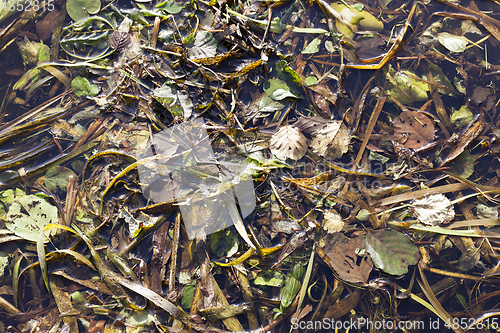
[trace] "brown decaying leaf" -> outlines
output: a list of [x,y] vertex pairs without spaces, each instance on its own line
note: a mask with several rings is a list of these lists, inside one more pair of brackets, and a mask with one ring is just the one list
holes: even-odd
[[434,125],[432,120],[423,113],[416,111],[409,111],[405,110],[394,120],[394,134],[401,137],[406,136],[406,141],[404,141],[403,145],[408,148],[417,149],[422,147],[433,141],[434,137]]
[[326,256],[325,261],[339,276],[342,279],[348,282],[356,283],[361,282],[366,283],[373,266],[371,259],[366,253],[366,241],[360,237],[356,238],[350,239],[341,233],[335,233],[332,237],[328,235],[323,239],[326,244],[322,249],[322,250]]
[[454,207],[448,198],[441,194],[432,194],[419,199],[414,200],[410,205],[410,209],[412,210],[414,216],[421,222],[428,225],[437,226],[444,223],[450,222],[455,216]]
[[117,30],[112,33],[109,39],[109,41],[111,48],[117,52],[120,52],[128,46],[131,42],[131,37],[129,33],[128,32],[120,31]]
[[290,125],[286,125],[281,128],[271,137],[270,144],[270,148],[272,153],[278,158],[283,160],[289,158],[294,160],[298,160],[306,154],[307,150],[307,140],[297,127]]
[[348,146],[350,142],[350,136],[347,128],[342,121],[336,121],[326,125],[320,130],[313,134],[313,139],[311,146],[316,153],[327,158],[339,158],[348,151]]

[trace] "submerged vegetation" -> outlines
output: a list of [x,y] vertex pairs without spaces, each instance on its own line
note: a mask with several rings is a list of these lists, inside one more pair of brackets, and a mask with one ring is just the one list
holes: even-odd
[[0,72],[0,273],[0,331],[89,332],[195,332],[251,331],[255,332],[376,331],[490,331],[498,329],[499,241],[500,121],[495,79],[500,75],[500,4],[494,1],[435,1],[365,0],[361,2],[312,0],[262,1],[136,1],[129,3],[88,0],[8,2],[0,11]]

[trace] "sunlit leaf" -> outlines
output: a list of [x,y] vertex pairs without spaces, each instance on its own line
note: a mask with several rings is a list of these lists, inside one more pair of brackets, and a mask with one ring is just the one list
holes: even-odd
[[351,139],[348,130],[342,121],[335,121],[324,126],[324,127],[313,134],[313,139],[310,147],[319,155],[329,158],[339,158],[348,151],[349,144]]
[[[58,223],[59,221],[57,208],[49,203],[44,198],[33,195],[26,195],[20,197],[10,205],[7,216],[6,228],[8,229],[18,236],[30,241],[37,242],[44,227],[50,223]],[[48,242],[48,238],[44,236],[44,242]],[[52,235],[55,231],[45,233],[45,235],[52,233]]]
[[319,47],[321,43],[321,39],[319,38],[315,38],[300,52],[303,54],[313,54],[318,52],[319,51]]
[[203,31],[199,31],[195,36],[193,45],[188,49],[188,54],[191,59],[197,59],[214,57],[217,53],[217,41],[210,32]]
[[308,76],[307,78],[306,76],[305,82],[306,86],[310,86],[316,83],[319,80],[315,77],[317,76]]
[[180,5],[174,0],[168,0],[156,5],[156,8],[159,8],[171,14],[176,14],[180,12],[184,7]]
[[433,226],[438,226],[444,223],[450,222],[455,216],[454,208],[450,200],[442,194],[436,194],[428,195],[420,199],[416,199],[409,205],[414,217],[418,219],[422,223]]
[[387,93],[393,98],[397,100],[403,104],[411,104],[414,102],[422,101],[428,98],[427,92],[429,89],[427,83],[420,81],[415,79],[415,75],[409,71],[401,71],[395,72],[390,66],[386,76],[390,84],[390,88]]
[[366,236],[366,247],[375,266],[380,269],[389,274],[396,275],[401,275],[408,272],[408,266],[417,264],[419,259],[419,252],[417,248],[408,236],[396,231],[385,229],[368,233]]
[[71,81],[71,87],[77,97],[88,96],[96,96],[99,92],[97,85],[93,84],[90,83],[87,78],[82,77],[78,76]]
[[193,104],[188,94],[183,90],[177,90],[172,88],[167,85],[163,85],[165,86],[158,88],[153,91],[153,97],[171,112],[175,116],[180,117],[186,120],[191,116],[192,112]]
[[454,35],[446,32],[442,32],[438,34],[438,41],[447,49],[452,52],[459,53],[464,52],[468,43],[470,42],[466,37]]
[[462,127],[467,125],[472,121],[473,115],[473,114],[467,106],[463,105],[464,106],[461,106],[459,110],[455,110],[452,114],[450,118],[452,124],[458,127]]
[[330,210],[323,213],[324,217],[324,219],[322,225],[325,230],[329,233],[333,233],[341,231],[344,225],[344,223],[340,214],[334,210]]
[[284,284],[285,276],[279,271],[264,271],[260,273],[259,273],[257,277],[255,278],[254,283],[256,285],[266,286],[273,287],[282,287]]
[[292,125],[287,125],[282,127],[271,137],[270,144],[270,148],[272,153],[277,157],[283,160],[289,158],[295,160],[297,160],[303,157],[307,151],[307,141],[305,137],[299,130],[299,129]]

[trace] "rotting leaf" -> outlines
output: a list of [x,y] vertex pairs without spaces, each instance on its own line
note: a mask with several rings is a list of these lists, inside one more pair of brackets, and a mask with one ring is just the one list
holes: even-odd
[[406,137],[406,141],[403,143],[405,147],[410,148],[417,149],[422,147],[433,141],[434,137],[434,125],[431,119],[421,112],[415,111],[410,111],[404,110],[394,121],[394,135],[402,137]]
[[299,129],[292,125],[287,125],[280,128],[277,132],[272,135],[270,142],[270,147],[271,151],[274,155],[280,159],[284,160],[288,158],[295,160],[299,160],[301,158],[306,154],[307,150],[307,141],[304,135],[300,131]]
[[403,104],[411,104],[415,102],[426,100],[428,97],[427,92],[429,89],[427,83],[415,79],[416,75],[408,71],[401,71],[395,72],[393,68],[389,67],[386,77],[390,84],[390,88],[387,92],[390,96]]
[[454,208],[450,200],[442,194],[438,193],[436,194],[428,195],[420,199],[416,199],[409,205],[414,217],[418,219],[422,223],[433,226],[438,226],[444,223],[450,222],[455,216]]
[[449,163],[450,170],[453,174],[457,175],[466,179],[472,175],[474,171],[474,165],[475,161],[474,157],[469,153],[466,148],[459,156]]
[[51,191],[55,192],[59,189],[63,191],[67,191],[68,181],[68,177],[71,176],[77,178],[76,174],[72,170],[68,168],[59,166],[54,167],[49,169],[46,173],[44,179],[45,186]]
[[347,152],[350,141],[350,136],[347,128],[342,121],[336,121],[326,125],[321,129],[313,134],[313,139],[311,145],[312,149],[318,154],[327,158],[340,158],[343,154]]
[[361,282],[366,283],[373,266],[372,261],[366,253],[366,243],[364,239],[360,238],[356,238],[350,239],[342,233],[336,233],[325,236],[322,240],[325,244],[321,251],[318,251],[328,266],[330,266],[339,276],[343,280],[347,282],[357,283]]
[[478,248],[474,248],[470,249],[462,254],[459,259],[458,262],[458,269],[463,272],[466,272],[470,270],[479,262],[480,258],[480,247]]
[[372,260],[376,267],[389,274],[396,275],[402,275],[408,273],[408,266],[417,264],[419,259],[419,253],[418,249],[408,236],[396,231],[387,229],[371,232],[366,235],[366,246],[367,250],[370,255]]
[[[34,195],[26,195],[20,197],[10,205],[6,219],[7,219],[6,228],[8,229],[18,236],[30,241],[37,242],[42,231],[47,224],[52,223],[57,224],[59,221],[57,208],[49,203],[44,198]],[[45,235],[54,234],[54,229],[49,232],[46,232]],[[48,238],[44,237],[44,243],[48,242]]]

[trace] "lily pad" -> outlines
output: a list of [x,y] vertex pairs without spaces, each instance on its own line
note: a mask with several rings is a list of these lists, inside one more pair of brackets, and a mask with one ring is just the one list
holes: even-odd
[[91,15],[98,13],[101,8],[101,4],[100,0],[67,0],[66,5],[66,9],[68,14],[73,20],[77,21],[85,18]]
[[[26,195],[20,197],[10,205],[6,219],[7,219],[6,228],[18,236],[30,241],[37,242],[39,239],[44,227],[50,223],[59,224],[58,212],[57,208],[49,203],[44,198],[33,195]],[[45,236],[56,233],[56,229],[52,229],[45,232]],[[48,242],[48,238],[44,237],[44,243]]]
[[419,259],[419,252],[417,246],[412,242],[410,238],[403,234],[392,230],[384,229],[386,230],[375,231],[366,235],[366,246],[367,250],[370,255],[372,260],[376,267],[389,274],[396,275],[402,275],[408,273],[408,266],[417,264]]

